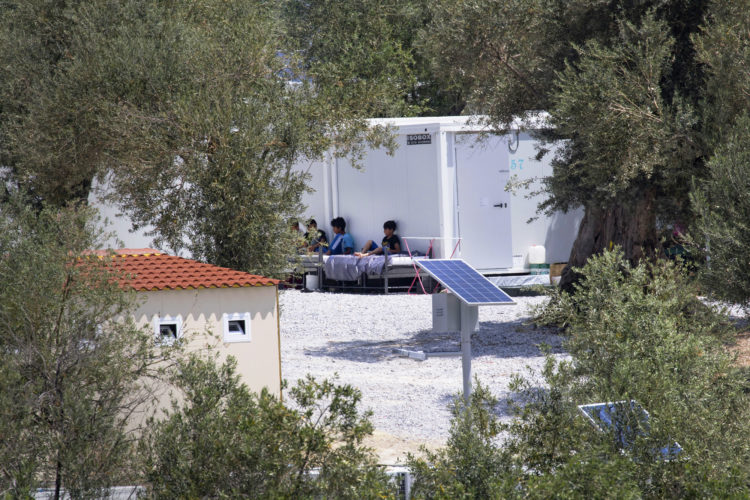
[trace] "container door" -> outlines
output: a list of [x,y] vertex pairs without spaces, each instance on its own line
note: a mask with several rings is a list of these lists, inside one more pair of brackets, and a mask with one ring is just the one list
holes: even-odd
[[504,190],[509,178],[508,147],[505,138],[493,136],[478,141],[476,134],[462,134],[457,136],[455,144],[456,154],[456,185],[458,221],[458,233],[461,240],[461,257],[474,268],[484,270],[511,268],[513,263],[512,258],[510,203],[510,194]]

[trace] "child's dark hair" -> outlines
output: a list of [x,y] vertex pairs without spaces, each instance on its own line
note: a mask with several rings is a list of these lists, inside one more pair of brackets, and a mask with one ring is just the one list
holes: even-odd
[[341,217],[336,217],[338,218],[334,218],[331,222],[331,226],[334,227],[340,228],[342,231],[346,229],[346,224],[345,220]]
[[313,218],[309,219],[307,222],[308,227],[310,225],[315,225],[317,228],[317,223],[315,219]]
[[383,229],[390,229],[395,231],[397,227],[396,222],[392,220],[389,220],[385,222],[383,226]]

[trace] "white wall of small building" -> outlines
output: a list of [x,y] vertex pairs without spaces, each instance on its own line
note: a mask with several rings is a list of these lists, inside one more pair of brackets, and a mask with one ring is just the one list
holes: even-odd
[[[237,371],[243,381],[253,391],[258,392],[265,388],[279,397],[281,389],[281,377],[276,286],[253,286],[246,287],[163,290],[137,292],[141,303],[134,313],[134,318],[138,326],[154,332],[155,321],[164,317],[180,318],[182,325],[182,335],[186,342],[188,351],[196,351],[210,348],[219,354],[220,363],[230,355],[237,359]],[[249,313],[251,318],[248,342],[224,342],[224,327],[223,314]],[[165,407],[169,400],[167,394],[162,394],[161,406]]]

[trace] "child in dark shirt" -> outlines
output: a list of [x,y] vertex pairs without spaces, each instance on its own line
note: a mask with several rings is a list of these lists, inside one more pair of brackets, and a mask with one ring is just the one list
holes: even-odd
[[315,219],[309,219],[307,227],[308,231],[305,233],[304,238],[308,245],[307,248],[308,251],[313,251],[317,250],[321,247],[327,246],[327,237],[324,231],[317,228],[317,223]]
[[384,247],[388,249],[389,254],[395,254],[401,252],[400,240],[398,236],[394,234],[397,227],[395,221],[391,220],[385,222],[383,226],[384,234],[380,248],[374,241],[370,240],[366,243],[361,252],[356,253],[355,255],[364,257],[364,256],[384,254]]

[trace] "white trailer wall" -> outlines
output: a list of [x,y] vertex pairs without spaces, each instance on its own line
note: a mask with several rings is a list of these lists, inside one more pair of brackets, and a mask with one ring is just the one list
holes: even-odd
[[134,231],[131,219],[120,211],[117,207],[111,204],[101,201],[99,196],[111,189],[108,184],[101,185],[95,178],[88,200],[89,205],[97,209],[98,213],[102,220],[102,227],[110,237],[103,243],[112,248],[119,248],[123,246],[126,248],[149,248],[153,246],[153,237],[146,234],[155,229],[151,226],[146,227]]
[[[544,245],[547,263],[564,262],[568,259],[583,211],[566,214],[557,213],[549,217],[535,214],[541,196],[530,197],[531,193],[539,190],[541,178],[551,175],[550,154],[537,161],[537,142],[527,133],[512,133],[503,137],[483,134],[483,129],[464,117],[410,118],[373,121],[394,124],[398,148],[392,157],[383,150],[370,150],[363,159],[361,169],[355,169],[346,159],[330,159],[326,162],[302,165],[312,176],[311,185],[316,191],[303,198],[308,207],[306,215],[311,216],[331,235],[330,218],[343,216],[357,246],[361,247],[367,239],[381,240],[383,222],[390,219],[397,220],[401,237],[435,237],[434,256],[448,258],[458,237],[462,239],[461,257],[485,273],[516,273],[528,270],[528,254],[530,245]],[[532,181],[530,185],[510,193],[505,191],[504,186],[508,179]],[[430,134],[430,144],[407,144],[408,134]],[[409,240],[412,250],[426,251],[428,242],[423,240]],[[477,252],[477,236],[484,247]]]
[[[445,258],[450,256],[457,238],[463,238],[465,256],[471,264],[470,234],[489,234],[497,239],[482,251],[487,259],[505,252],[501,244],[511,242],[511,264],[500,258],[491,263],[480,262],[475,266],[486,273],[514,273],[527,271],[529,245],[545,245],[547,263],[567,262],[582,215],[581,210],[568,214],[556,213],[549,217],[542,215],[529,224],[542,198],[528,196],[540,187],[539,179],[552,174],[549,153],[540,161],[536,160],[537,142],[527,133],[514,133],[501,137],[490,135],[469,117],[431,117],[372,120],[377,124],[389,124],[395,127],[397,147],[394,156],[387,155],[385,150],[372,150],[364,157],[362,170],[354,169],[347,160],[330,157],[319,162],[301,161],[295,167],[310,174],[309,187],[313,190],[302,198],[307,207],[305,217],[314,217],[331,238],[330,220],[337,216],[344,216],[359,248],[369,239],[381,240],[383,222],[390,219],[397,221],[401,237],[440,237],[434,241],[433,256]],[[130,232],[131,222],[114,207],[100,203],[92,193],[90,203],[100,209],[127,248],[151,247],[151,238],[142,230]],[[495,190],[486,195],[465,193],[459,201],[458,173],[474,155],[466,149],[475,148],[477,157],[483,156],[486,170],[476,169],[481,175],[470,180],[481,188],[491,184]],[[532,179],[532,185],[507,194],[494,177],[496,172],[506,171],[508,177],[521,181]],[[494,223],[482,219],[481,213],[510,214],[510,230],[496,228]],[[429,134],[430,144],[407,144],[408,134]],[[429,242],[425,240],[408,240],[412,250],[426,252]],[[499,209],[493,205],[508,202],[508,207]]]
[[[513,246],[513,254],[523,259],[526,268],[528,264],[528,247],[532,245],[545,245],[547,263],[567,262],[583,214],[582,209],[566,214],[558,212],[549,217],[536,214],[538,203],[544,199],[539,196],[530,197],[532,193],[542,188],[540,178],[551,176],[552,170],[549,161],[555,151],[548,153],[542,161],[536,160],[538,142],[527,133],[519,133],[517,149],[513,148],[515,141],[515,137],[509,136],[511,147],[516,150],[509,156],[509,168],[511,176],[516,176],[519,181],[534,180],[527,188],[520,189],[512,195],[511,210]],[[538,216],[533,222],[527,222],[533,216]]]
[[[351,233],[358,248],[371,239],[379,243],[383,236],[383,223],[387,220],[395,220],[398,226],[398,235],[409,237],[440,237],[440,215],[438,210],[439,188],[439,178],[437,174],[438,156],[437,144],[406,145],[406,134],[399,134],[396,139],[398,147],[394,156],[388,155],[385,149],[369,151],[360,170],[356,169],[344,158],[334,162],[338,187],[338,214],[347,220],[347,231]],[[429,243],[425,240],[407,240],[411,250],[426,251]]]
[[[308,174],[309,178],[307,184],[311,192],[302,194],[302,202],[306,206],[305,215],[305,219],[312,218],[316,220],[319,228],[325,230],[330,240],[331,237],[329,224],[328,223],[332,217],[329,170],[328,160],[322,161],[315,161],[303,160],[294,167]],[[300,221],[303,227],[305,221]]]

